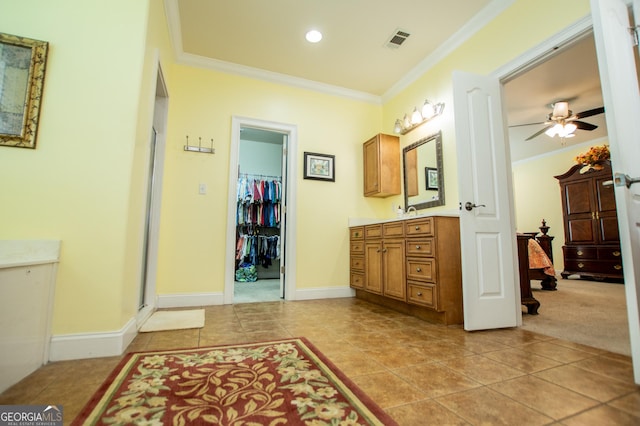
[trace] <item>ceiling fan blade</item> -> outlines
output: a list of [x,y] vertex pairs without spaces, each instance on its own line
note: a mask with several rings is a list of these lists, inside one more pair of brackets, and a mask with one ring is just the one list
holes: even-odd
[[577,121],[572,121],[577,127],[577,129],[586,130],[591,131],[597,128],[598,126],[588,123],[581,121],[579,121],[575,120]]
[[524,140],[527,141],[528,141],[540,135],[553,126],[551,125],[545,127],[539,131],[535,133],[526,139]]
[[598,107],[600,108],[596,108],[578,113],[575,116],[577,119],[584,118],[604,113],[604,107]]
[[529,123],[521,124],[512,125],[508,126],[509,128],[520,127],[534,125],[546,124],[548,122],[537,122],[533,123]]

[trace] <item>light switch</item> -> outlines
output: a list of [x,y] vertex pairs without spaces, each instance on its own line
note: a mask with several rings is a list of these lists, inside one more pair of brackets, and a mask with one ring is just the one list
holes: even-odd
[[206,194],[207,190],[207,185],[204,183],[200,183],[199,186],[199,194],[203,195]]

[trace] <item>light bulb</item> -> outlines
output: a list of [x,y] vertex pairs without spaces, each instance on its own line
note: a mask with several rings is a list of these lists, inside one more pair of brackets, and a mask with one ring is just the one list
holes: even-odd
[[394,127],[394,133],[399,134],[402,132],[402,124],[400,120],[398,119],[396,119]]
[[404,128],[408,128],[411,127],[411,123],[409,118],[407,114],[405,114],[403,120],[403,124]]
[[305,36],[306,40],[312,43],[316,43],[322,40],[322,33],[316,30],[311,30],[307,32]]
[[411,118],[411,123],[414,124],[419,124],[423,119],[422,115],[420,113],[417,109],[417,107],[415,107],[412,113]]
[[434,105],[427,100],[425,100],[425,102],[422,108],[422,115],[425,119],[429,119],[433,117],[435,114],[435,109]]

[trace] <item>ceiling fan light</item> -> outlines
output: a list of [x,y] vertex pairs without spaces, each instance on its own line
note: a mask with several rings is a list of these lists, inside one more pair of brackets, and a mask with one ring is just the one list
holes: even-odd
[[573,123],[566,123],[564,127],[564,130],[568,136],[568,134],[573,134],[577,128],[577,125]]
[[545,135],[546,133],[549,137],[553,137],[561,133],[563,129],[562,125],[561,125],[558,123],[552,127],[545,131]]
[[556,117],[567,117],[569,116],[568,103],[566,102],[556,102],[554,105],[553,112],[553,116]]

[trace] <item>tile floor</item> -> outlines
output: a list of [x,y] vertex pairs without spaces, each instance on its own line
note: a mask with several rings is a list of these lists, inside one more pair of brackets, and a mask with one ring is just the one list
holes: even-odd
[[[201,329],[147,333],[140,333],[127,350],[134,351],[189,347],[255,341],[286,337],[305,336],[312,342],[401,425],[601,425],[640,425],[640,388],[633,383],[631,360],[627,357],[518,329],[466,332],[460,328],[435,325],[356,299],[331,299],[327,300],[246,304],[206,307],[206,325]],[[0,404],[63,404],[66,424],[71,421],[121,358],[111,357],[50,363],[0,395]]]

